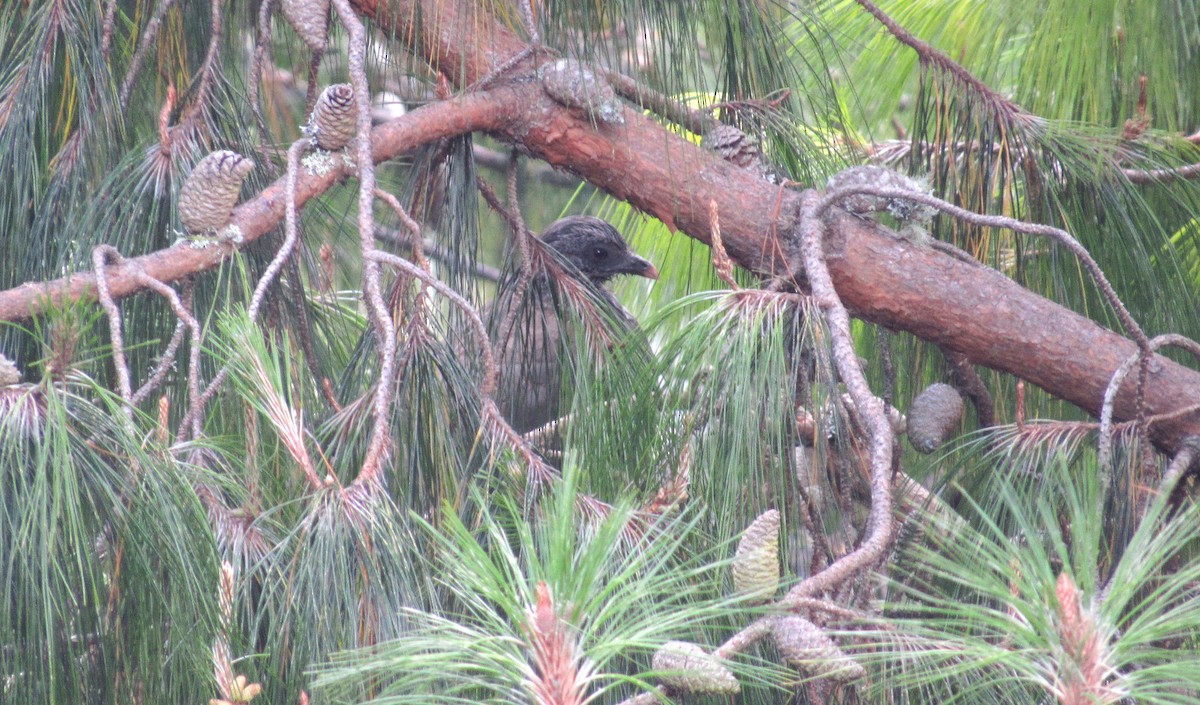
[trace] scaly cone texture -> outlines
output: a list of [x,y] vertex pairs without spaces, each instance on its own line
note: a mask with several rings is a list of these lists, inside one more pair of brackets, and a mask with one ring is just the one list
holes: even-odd
[[310,135],[318,148],[328,151],[340,150],[349,143],[356,133],[356,104],[351,84],[333,84],[324,89],[316,101],[309,123],[305,131]]
[[771,509],[759,516],[745,531],[736,551],[732,565],[733,579],[735,591],[756,601],[767,601],[776,593],[780,577],[779,560],[779,542],[780,516],[778,511]]
[[923,390],[914,400],[909,411],[907,423],[907,434],[914,449],[922,453],[931,453],[943,445],[954,433],[964,413],[964,405],[960,395],[954,387],[936,382]]
[[693,694],[732,694],[740,691],[740,685],[731,672],[716,658],[709,654],[700,646],[689,642],[669,641],[657,650],[652,659],[652,669],[662,672],[659,677],[665,685],[679,692]]
[[189,233],[198,234],[222,228],[229,222],[230,215],[238,200],[243,180],[255,165],[253,161],[234,152],[226,150],[220,150],[209,154],[194,167],[180,190],[178,207],[181,222]]
[[700,145],[717,153],[724,159],[744,168],[755,166],[761,158],[761,153],[756,142],[741,130],[731,125],[721,124],[716,126],[705,134]]
[[310,49],[314,51],[321,51],[326,47],[328,38],[328,27],[330,0],[282,0],[281,8],[285,18]]
[[780,653],[789,664],[809,674],[844,682],[860,678],[865,674],[864,668],[841,650],[820,628],[803,618],[793,615],[777,617],[772,626],[772,635]]
[[726,160],[740,167],[750,170],[774,183],[778,178],[766,157],[762,152],[757,140],[733,125],[719,124],[704,134],[701,142],[701,146],[714,152]]

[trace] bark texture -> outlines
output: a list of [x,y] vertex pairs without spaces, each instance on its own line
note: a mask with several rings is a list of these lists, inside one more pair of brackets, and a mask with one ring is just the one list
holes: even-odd
[[[710,243],[710,205],[716,203],[725,248],[738,265],[775,277],[796,271],[794,237],[801,192],[774,184],[666,131],[635,106],[625,106],[622,123],[598,123],[580,111],[556,103],[532,77],[536,63],[556,59],[547,48],[531,53],[523,42],[488,15],[480,4],[461,0],[353,0],[355,8],[406,45],[460,88],[477,88],[457,98],[429,105],[374,130],[375,161],[386,160],[428,141],[472,131],[485,131],[548,163],[571,172],[696,239]],[[997,272],[895,238],[874,223],[842,213],[832,217],[827,246],[829,269],[842,300],[857,317],[897,330],[903,330],[967,356],[972,362],[1016,375],[1097,415],[1105,387],[1116,368],[1137,350],[1134,342],[1022,287]],[[199,250],[176,246],[109,269],[110,288],[116,298],[136,292],[140,286],[128,268],[141,267],[156,278],[168,282],[217,266],[230,252],[222,248]],[[1145,389],[1145,414],[1166,414],[1200,401],[1200,374],[1156,355]],[[0,294],[0,320],[25,320],[41,309],[43,296],[79,298],[95,290],[93,276],[82,274],[46,284],[28,284]],[[235,210],[232,218],[249,242],[277,226],[284,216],[282,180]],[[1193,413],[1156,424],[1151,431],[1158,446],[1171,453],[1188,436],[1200,434],[1200,417]],[[302,176],[299,191],[301,203],[333,186],[344,175],[340,170],[321,176]],[[1117,397],[1114,417],[1123,421],[1137,415],[1132,379]]]

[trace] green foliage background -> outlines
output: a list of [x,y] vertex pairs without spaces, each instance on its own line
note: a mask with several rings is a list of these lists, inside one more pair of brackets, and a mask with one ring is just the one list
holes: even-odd
[[[270,295],[261,322],[248,321],[243,307],[282,235],[267,236],[189,286],[193,312],[205,327],[202,378],[229,364],[231,380],[208,406],[199,438],[173,438],[187,409],[186,340],[162,390],[129,412],[117,396],[109,324],[91,303],[0,330],[0,348],[24,375],[0,394],[0,700],[55,703],[202,702],[216,694],[211,645],[222,633],[265,702],[295,702],[303,689],[340,703],[452,697],[515,702],[529,667],[520,622],[540,580],[575,610],[602,700],[616,702],[649,687],[649,656],[663,640],[685,638],[714,647],[763,613],[728,595],[727,559],[740,532],[765,509],[780,509],[786,582],[845,553],[861,536],[866,485],[822,322],[804,301],[730,293],[712,271],[708,249],[582,184],[553,184],[535,164],[521,164],[521,212],[535,230],[564,214],[590,211],[611,220],[663,272],[659,282],[621,281],[617,295],[640,319],[654,359],[615,355],[604,367],[578,366],[574,408],[591,410],[567,434],[564,488],[534,492],[518,478],[521,460],[480,433],[479,369],[461,356],[462,313],[398,281],[405,323],[388,470],[380,486],[358,486],[378,359],[361,305],[354,182],[329,190],[302,211],[302,250]],[[1200,10],[1194,2],[881,2],[882,9],[981,82],[903,46],[855,2],[615,2],[537,5],[543,43],[615,70],[743,128],[786,177],[817,188],[843,167],[873,159],[927,178],[935,194],[969,209],[1059,225],[1089,248],[1145,330],[1197,336],[1200,181],[1133,182],[1130,172],[1200,162]],[[1192,702],[1200,686],[1182,664],[1196,661],[1194,509],[1171,512],[1153,490],[1166,462],[1124,433],[1112,468],[1099,468],[1091,429],[1052,422],[1015,425],[1016,380],[985,372],[1001,428],[965,436],[933,457],[904,448],[899,467],[935,490],[936,504],[900,514],[901,535],[881,582],[862,580],[833,598],[865,619],[830,621],[840,643],[872,669],[868,684],[819,692],[764,644],[734,661],[745,701],[1020,702],[1055,697],[1045,664],[1067,665],[1053,602],[1060,574],[1069,574],[1104,631],[1121,695],[1139,702]],[[235,149],[259,162],[243,191],[248,198],[282,175],[283,155],[303,124],[310,53],[276,12],[258,81],[253,46],[264,31],[259,2],[53,1],[3,3],[0,21],[0,290],[90,267],[92,248],[105,243],[130,256],[161,249],[178,238],[177,190],[192,165],[212,149]],[[506,225],[478,198],[477,174],[503,193],[503,175],[479,165],[475,147],[506,148],[482,138],[458,138],[379,167],[379,186],[398,195],[445,253],[434,272],[482,309],[497,286],[476,276],[478,265],[506,266]],[[936,218],[933,232],[1051,299],[1115,328],[1116,320],[1075,260],[1051,244]],[[901,410],[929,383],[949,378],[941,352],[914,338],[859,324],[854,333],[875,389]],[[164,301],[145,294],[120,302],[126,352],[135,384],[149,377],[178,325]],[[369,80],[411,109],[432,99],[436,76],[408,56],[397,38],[372,35]],[[685,467],[690,474],[688,507],[629,542],[633,513]],[[1082,421],[1079,410],[1028,389],[1027,418]],[[238,571],[233,626],[222,627],[217,587],[221,560]],[[336,27],[318,81],[347,80],[346,35]],[[815,441],[798,453],[797,403],[816,419]],[[526,32],[511,5],[478,3],[513,30]],[[295,438],[325,484],[314,490],[299,472]],[[404,231],[390,210],[377,209],[381,229]],[[930,645],[952,645],[972,657],[948,656]],[[485,653],[486,669],[462,670]]]

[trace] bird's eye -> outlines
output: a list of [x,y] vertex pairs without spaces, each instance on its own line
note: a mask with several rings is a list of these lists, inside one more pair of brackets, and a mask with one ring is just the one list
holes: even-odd
[[607,258],[608,254],[607,250],[598,247],[593,250],[593,257],[598,260],[602,260]]

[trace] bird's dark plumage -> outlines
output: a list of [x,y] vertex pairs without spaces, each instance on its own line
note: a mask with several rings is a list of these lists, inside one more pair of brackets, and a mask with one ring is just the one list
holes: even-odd
[[541,235],[541,241],[550,246],[597,286],[602,286],[613,277],[620,274],[633,274],[656,279],[658,275],[657,269],[649,262],[633,253],[618,231],[610,224],[598,218],[587,216],[573,216],[561,219],[550,225]]
[[[559,313],[568,297],[561,295],[561,287],[550,272],[533,277],[519,301],[511,290],[499,297],[489,314],[497,356],[499,387],[497,398],[501,411],[517,431],[524,432],[537,428],[560,416],[564,373],[564,355],[574,351],[570,332],[560,322]],[[603,285],[618,274],[633,274],[655,279],[659,273],[651,263],[635,254],[613,226],[598,218],[587,216],[572,216],[555,222],[545,229],[540,238],[566,264],[568,276],[585,279],[595,287],[595,298],[620,327],[633,328],[637,323]]]

